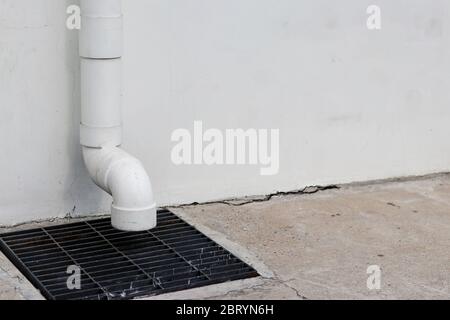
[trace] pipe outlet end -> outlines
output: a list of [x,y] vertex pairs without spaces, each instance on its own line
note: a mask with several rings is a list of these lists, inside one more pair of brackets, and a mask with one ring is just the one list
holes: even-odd
[[122,231],[133,232],[144,231],[152,229],[156,227],[157,223],[157,216],[156,203],[149,208],[137,209],[117,208],[113,203],[111,211],[111,218],[112,226],[117,229]]

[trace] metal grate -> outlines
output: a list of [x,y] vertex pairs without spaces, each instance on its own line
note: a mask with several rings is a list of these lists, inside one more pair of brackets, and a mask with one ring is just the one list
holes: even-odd
[[[134,233],[118,231],[111,226],[110,219],[101,219],[10,233],[0,235],[0,248],[15,265],[42,293],[49,300],[104,300],[127,299],[154,295],[258,276],[256,271],[168,210],[158,211],[158,226],[153,230]],[[81,289],[68,289],[67,281],[72,274],[68,272],[68,266],[76,266],[80,271]]]

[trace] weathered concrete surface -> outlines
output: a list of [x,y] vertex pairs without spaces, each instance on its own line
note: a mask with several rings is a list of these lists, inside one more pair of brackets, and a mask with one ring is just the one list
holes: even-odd
[[[222,234],[228,241],[235,242],[249,250],[274,273],[276,277],[252,288],[223,294],[218,298],[285,298],[338,299],[450,299],[450,175],[438,175],[404,182],[389,182],[367,185],[351,185],[310,195],[295,195],[276,197],[267,202],[260,202],[237,206],[222,204],[213,204],[173,209],[198,225],[203,225]],[[379,265],[382,270],[381,290],[370,291],[367,287],[367,268],[371,265]]]
[[43,298],[40,294],[18,270],[12,264],[0,251],[0,300],[42,300]]
[[[276,196],[269,201],[246,203],[242,201],[191,206],[172,209],[177,213],[224,246],[254,266],[263,276],[259,278],[196,289],[157,297],[167,299],[212,299],[409,299],[450,299],[450,175],[443,174],[413,180],[342,186],[339,190],[328,190],[311,194]],[[24,298],[23,293],[16,293],[14,278],[0,271],[0,297],[9,299]],[[371,265],[378,265],[382,268],[381,289],[372,291],[367,288],[367,268]],[[2,270],[6,262],[0,258],[0,266]]]

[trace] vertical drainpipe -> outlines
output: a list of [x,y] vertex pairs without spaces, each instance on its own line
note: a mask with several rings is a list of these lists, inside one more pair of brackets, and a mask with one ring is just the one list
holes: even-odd
[[141,162],[119,148],[122,142],[122,126],[121,113],[122,79],[121,75],[123,42],[123,19],[120,0],[81,0],[82,20],[82,25],[79,36],[79,48],[81,60],[81,118],[80,137],[86,166],[94,182],[113,197],[111,212],[112,225],[119,230],[128,231],[142,231],[156,227],[156,205],[154,199],[150,180]]

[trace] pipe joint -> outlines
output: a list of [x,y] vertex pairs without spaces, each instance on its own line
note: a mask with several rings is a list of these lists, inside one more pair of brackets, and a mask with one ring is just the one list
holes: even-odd
[[140,161],[119,148],[112,146],[106,146],[101,148],[92,148],[84,147],[83,152],[84,160],[87,168],[94,182],[102,189],[108,193],[113,197],[113,202],[111,208],[111,213],[112,225],[119,230],[128,231],[141,231],[151,229],[156,226],[156,205],[153,196],[152,188],[150,180],[143,166]]

